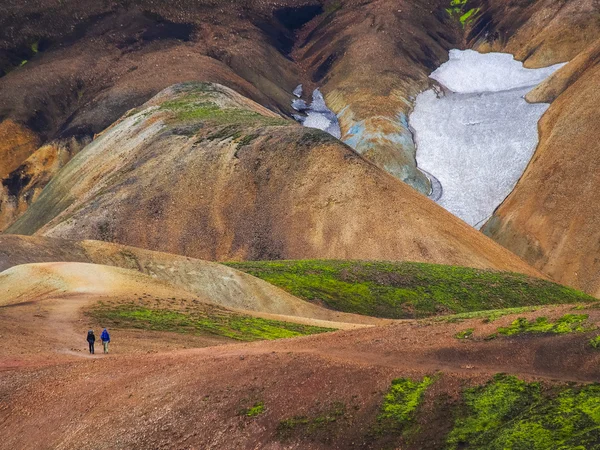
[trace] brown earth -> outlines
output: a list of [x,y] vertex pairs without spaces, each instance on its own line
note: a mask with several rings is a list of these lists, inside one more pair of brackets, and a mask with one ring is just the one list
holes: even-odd
[[[103,130],[129,109],[140,105],[166,86],[185,81],[208,81],[222,83],[274,110],[290,113],[291,90],[301,81],[309,90],[320,85],[334,111],[339,114],[344,140],[369,160],[427,195],[430,189],[429,179],[416,169],[414,141],[406,119],[417,94],[431,84],[427,75],[447,59],[448,49],[474,46],[481,50],[511,51],[534,67],[573,58],[599,31],[597,0],[550,0],[472,1],[469,6],[483,8],[478,20],[464,29],[446,11],[448,0],[380,0],[375,2],[306,0],[236,2],[232,0],[181,1],[166,3],[141,0],[133,4],[114,1],[39,0],[24,2],[13,0],[6,2],[0,21],[0,74],[0,120],[14,121],[43,142],[75,136],[82,141]],[[0,203],[0,230],[14,221],[31,202],[25,201],[31,186],[26,186]],[[19,168],[34,149],[16,151],[9,145],[11,153],[19,153],[9,174],[1,175],[5,182],[21,178]],[[44,187],[46,173],[37,177],[37,187]]]
[[600,3],[596,0],[485,0],[478,3],[481,9],[477,19],[472,25],[467,38],[469,46],[479,51],[497,51],[511,53],[527,67],[532,68],[544,67],[561,62],[567,62],[574,58],[583,50],[594,42],[600,34]]
[[574,287],[596,296],[600,295],[600,208],[597,199],[597,187],[600,183],[600,143],[597,138],[600,72],[599,45],[595,44],[530,94],[529,100],[545,101],[557,96],[540,122],[540,144],[529,166],[512,193],[483,228],[485,233],[558,282]]
[[[335,329],[351,329],[364,327],[360,323],[386,324],[392,321],[342,314],[339,318],[354,318],[354,324],[314,318],[244,311],[222,307],[210,297],[202,297],[175,286],[163,280],[158,280],[137,271],[94,264],[57,262],[19,265],[0,273],[0,283],[3,287],[0,297],[0,319],[3,339],[7,343],[0,351],[0,370],[17,365],[29,364],[40,356],[47,362],[47,353],[58,353],[51,358],[55,362],[82,357],[80,344],[87,344],[82,338],[88,329],[98,329],[106,325],[82,313],[101,303],[105,308],[129,304],[155,309],[174,311],[194,311],[204,316],[208,314],[235,315],[250,315],[267,319],[290,322]],[[163,340],[161,333],[151,332],[147,338],[135,330],[130,330],[125,336],[137,337],[132,343],[126,342],[116,353],[139,352],[146,348],[144,341],[158,337],[159,343]],[[233,339],[206,333],[199,333],[186,346],[206,346],[235,341]],[[186,342],[184,338],[177,339],[175,333],[166,333],[166,346],[150,345],[150,349],[172,349],[171,345]],[[329,314],[331,320],[335,314]]]
[[[363,259],[420,261],[521,272],[536,276],[540,275],[510,253],[418,193],[362,158],[351,149],[325,133],[282,120],[258,105],[226,88],[216,85],[181,85],[166,90],[143,107],[125,117],[71,160],[22,217],[8,229],[9,233],[42,235],[80,240],[96,239],[210,260],[306,259]],[[193,119],[194,110],[210,116]],[[220,109],[205,113],[206,103]]]
[[[81,0],[38,0],[25,2],[9,0],[2,3],[0,14],[0,179],[19,178],[18,168],[40,145],[73,137],[85,140],[102,131],[128,110],[142,104],[161,90],[173,84],[188,81],[206,81],[222,83],[274,110],[290,111],[291,92],[298,82],[298,71],[279,44],[293,40],[293,32],[283,26],[274,14],[283,5],[262,0],[241,3],[233,0],[215,0],[164,2],[146,0],[134,2]],[[11,222],[21,213],[12,206],[0,205],[0,225]],[[20,127],[21,138],[2,138],[5,129]],[[308,0],[286,0],[287,7],[316,3]],[[15,198],[25,196],[26,187]]]
[[0,178],[4,178],[11,172],[17,168],[23,160],[29,156],[39,146],[39,139],[31,130],[11,120],[0,121]]
[[0,231],[5,229],[24,213],[27,209],[37,198],[46,185],[70,159],[91,140],[87,139],[81,142],[74,138],[65,140],[54,141],[39,148],[18,167],[3,179],[0,188]]
[[[182,346],[181,340],[173,344],[171,335],[152,334],[154,345],[148,340],[135,341],[130,331],[112,329],[112,349],[119,353],[85,358],[57,354],[58,347],[42,341],[26,360],[17,358],[0,372],[0,428],[3,437],[0,448],[31,446],[38,448],[303,448],[382,448],[370,432],[384,394],[393,378],[439,374],[433,392],[456,399],[464,387],[485,381],[498,372],[516,374],[527,380],[590,382],[599,379],[600,355],[585,344],[593,333],[577,333],[560,336],[521,336],[484,341],[483,337],[514,320],[516,316],[507,316],[489,324],[478,319],[459,323],[403,321],[390,326],[340,332],[294,339],[153,354],[141,352],[136,343],[151,351]],[[343,414],[317,431],[299,430],[285,436],[278,427],[281,421],[299,416],[314,417],[330,414],[342,404]],[[421,441],[408,448],[441,448],[444,437],[438,426],[447,426],[452,419],[440,411],[428,418],[436,421],[436,427],[427,426]],[[21,334],[3,333],[2,353],[20,348],[20,335],[39,332],[39,322],[23,320]],[[569,307],[547,308],[521,316],[531,318],[543,315],[554,318],[570,311]],[[263,401],[265,412],[254,418],[244,416],[243,410]],[[43,305],[41,314],[48,319],[60,311],[60,304],[49,302]],[[456,340],[453,335],[466,328],[476,328],[474,340]],[[31,308],[31,304],[0,309],[0,320],[6,313],[25,318],[27,314],[13,313],[13,308]],[[58,340],[70,337],[66,327],[57,327],[52,336]],[[600,323],[600,310],[590,308],[590,323]],[[190,337],[189,346],[196,344]]]
[[281,316],[295,316],[297,321],[302,317],[329,321],[362,324],[381,324],[382,320],[369,317],[343,313],[322,308],[302,300],[272,285],[252,276],[231,268],[218,264],[170,254],[155,252],[132,247],[94,241],[79,242],[53,238],[0,235],[0,271],[25,264],[38,263],[74,262],[111,266],[138,271],[170,286],[175,290],[182,290],[226,308]]

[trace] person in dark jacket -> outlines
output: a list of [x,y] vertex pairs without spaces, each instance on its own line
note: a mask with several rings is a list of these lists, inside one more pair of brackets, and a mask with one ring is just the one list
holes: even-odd
[[110,341],[110,336],[106,328],[104,328],[101,335],[101,339],[104,349],[104,354],[108,354],[108,345]]
[[89,350],[90,354],[94,354],[94,350],[95,336],[93,330],[89,330],[87,336],[87,341],[89,345]]

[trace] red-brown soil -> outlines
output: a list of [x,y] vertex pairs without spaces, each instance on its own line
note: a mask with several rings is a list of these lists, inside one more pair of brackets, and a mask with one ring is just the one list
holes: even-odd
[[[377,324],[382,323],[379,319],[334,311],[317,306],[302,300],[260,279],[223,265],[176,255],[149,251],[138,248],[97,241],[76,241],[39,237],[0,235],[0,272],[15,266],[34,263],[75,262],[109,266],[137,271],[168,284],[173,291],[178,289],[221,306],[228,308],[281,316],[291,316],[330,321],[364,324],[372,323]],[[9,287],[12,288],[25,288],[25,286]],[[30,280],[23,284],[30,284]]]
[[[0,371],[0,428],[3,438],[0,448],[36,447],[46,448],[370,448],[369,428],[373,425],[382,396],[392,379],[401,376],[415,377],[442,372],[435,389],[455,398],[462,388],[476,382],[481,383],[497,372],[517,374],[524,379],[587,382],[596,381],[600,375],[600,353],[586,346],[590,333],[546,337],[524,336],[486,341],[478,339],[516,318],[507,316],[486,325],[479,320],[451,323],[405,321],[385,327],[348,331],[304,338],[161,353],[143,353],[137,345],[150,352],[180,346],[185,338],[172,341],[172,337],[149,333],[139,342],[132,333],[112,330],[114,354],[74,360],[75,356],[57,354],[55,347],[40,342],[37,353],[25,348],[30,357]],[[282,438],[276,429],[279,421],[296,416],[325,414],[338,401],[348,407],[344,416],[321,433]],[[12,352],[19,353],[19,336],[3,332],[3,361]],[[265,413],[251,419],[240,415],[240,411],[260,401],[265,404]],[[570,311],[570,307],[559,307],[521,315],[556,317]],[[475,340],[460,341],[453,337],[455,333],[469,327],[476,327]],[[439,448],[439,429],[431,430],[430,442],[419,448]],[[41,307],[48,318],[57,313],[61,305],[49,303]],[[38,323],[26,321],[21,324],[35,335]],[[594,323],[600,322],[600,310],[587,311]],[[83,335],[71,345],[76,349],[84,349]],[[54,338],[65,337],[64,328],[56,327]],[[33,305],[21,305],[13,308],[31,309]],[[1,314],[19,315],[2,308]],[[189,346],[199,344],[190,337]]]

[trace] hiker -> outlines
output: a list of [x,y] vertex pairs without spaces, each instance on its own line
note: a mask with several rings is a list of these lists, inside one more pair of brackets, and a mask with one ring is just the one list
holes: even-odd
[[94,354],[94,350],[95,336],[93,330],[90,329],[88,332],[87,336],[87,340],[89,345],[89,350],[90,354]]
[[104,328],[101,335],[101,339],[104,349],[104,354],[108,354],[108,345],[110,341],[110,336],[106,328]]

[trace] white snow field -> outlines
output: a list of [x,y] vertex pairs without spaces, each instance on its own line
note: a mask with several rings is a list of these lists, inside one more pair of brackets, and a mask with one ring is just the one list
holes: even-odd
[[538,144],[538,121],[548,108],[549,104],[528,104],[523,97],[534,87],[565,64],[560,64],[540,69],[527,69],[509,54],[495,53],[481,54],[472,50],[450,50],[450,60],[430,75],[444,88],[442,94],[432,89],[419,94],[409,122],[415,138],[418,167],[436,177],[442,185],[442,195],[437,201],[442,206],[474,227],[480,228],[510,193],[525,170]]
[[[305,126],[322,130],[339,139],[341,138],[341,131],[337,115],[327,107],[323,96],[319,89],[315,89],[312,98],[312,102],[309,106],[304,100],[296,99],[292,101],[292,107],[299,112],[306,114],[306,116],[299,115],[295,115],[294,118]],[[299,85],[294,91],[294,95],[298,97],[302,96],[302,85]]]

